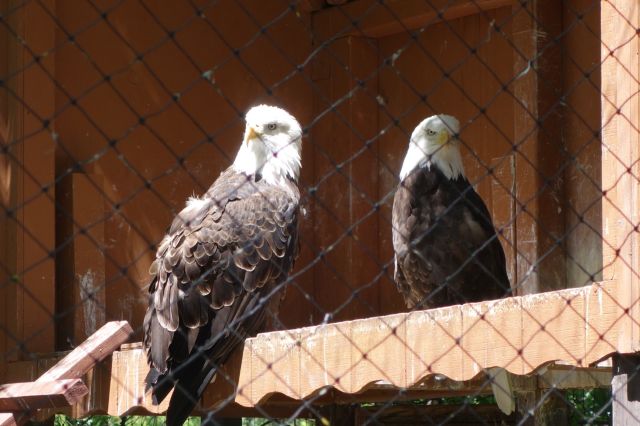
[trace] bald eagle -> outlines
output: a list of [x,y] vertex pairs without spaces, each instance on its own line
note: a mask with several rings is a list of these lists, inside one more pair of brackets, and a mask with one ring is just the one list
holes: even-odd
[[409,308],[433,308],[456,304],[501,298],[508,294],[510,287],[506,271],[505,254],[496,234],[488,209],[465,177],[458,139],[459,123],[453,116],[437,115],[425,119],[413,131],[408,149],[400,174],[400,183],[395,194],[392,213],[393,241],[395,256],[395,282]]
[[246,338],[258,332],[271,312],[276,310],[282,293],[278,293],[288,276],[298,252],[298,220],[300,195],[297,183],[301,166],[301,127],[293,116],[278,107],[260,105],[247,112],[244,139],[233,165],[224,171],[201,198],[190,198],[176,218],[157,249],[156,258],[150,269],[149,303],[144,322],[144,344],[150,369],[146,382],[152,392],[153,402],[158,405],[174,387],[167,414],[167,425],[181,425],[195,406],[219,366],[227,361],[234,349]]
[[[395,282],[409,308],[431,308],[500,298],[510,294],[510,286],[506,270],[505,254],[496,234],[488,209],[465,177],[459,145],[459,121],[450,115],[436,115],[425,119],[413,131],[408,149],[400,174],[400,183],[395,195],[392,213],[393,241],[395,256]],[[498,407],[508,415],[515,410],[515,403],[511,375],[506,370],[497,367],[486,369]]]

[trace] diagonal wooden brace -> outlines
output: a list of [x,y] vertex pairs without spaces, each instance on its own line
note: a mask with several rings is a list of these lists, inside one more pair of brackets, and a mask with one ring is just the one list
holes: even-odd
[[[40,384],[65,379],[79,379],[99,362],[113,353],[120,345],[128,340],[133,331],[127,321],[113,321],[106,324],[97,331],[46,372],[34,382]],[[27,421],[31,415],[32,411],[22,411],[17,413],[0,414],[0,426],[18,425]],[[38,408],[29,405],[28,410]]]

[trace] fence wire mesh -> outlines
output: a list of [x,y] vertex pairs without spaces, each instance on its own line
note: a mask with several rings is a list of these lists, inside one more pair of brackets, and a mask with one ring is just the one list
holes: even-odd
[[[134,329],[130,342],[83,377],[91,392],[75,407],[41,410],[40,420],[60,412],[76,418],[102,412],[129,422],[145,422],[132,414],[164,414],[170,397],[157,407],[144,383],[148,370],[145,348],[151,346],[156,369],[161,358],[170,369],[155,385],[175,387],[173,399],[191,402],[190,413],[208,424],[603,424],[637,421],[638,320],[640,175],[639,50],[640,12],[634,0],[460,0],[304,0],[298,1],[0,0],[0,335],[0,383],[31,382],[110,320],[127,320]],[[246,112],[260,104],[278,105],[301,123],[301,171],[287,157],[296,140],[291,122],[245,120]],[[446,120],[414,131],[427,117],[437,114],[454,115],[460,123]],[[255,171],[239,179],[221,173],[229,167]],[[250,151],[261,143],[268,151],[252,164]],[[284,146],[272,133],[291,131]],[[216,376],[200,396],[197,386],[212,377]],[[3,393],[3,401],[23,396]]]

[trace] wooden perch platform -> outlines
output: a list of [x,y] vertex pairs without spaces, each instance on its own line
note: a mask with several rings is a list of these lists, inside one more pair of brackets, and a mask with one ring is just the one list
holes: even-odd
[[238,383],[237,403],[248,406],[258,404],[275,392],[297,399],[309,398],[324,387],[331,387],[348,394],[358,393],[375,383],[387,383],[398,388],[411,388],[422,382],[430,375],[439,374],[456,381],[469,381],[489,367],[502,367],[517,375],[528,375],[544,365],[557,360],[574,367],[587,367],[617,351],[625,352],[627,348],[619,338],[631,321],[621,305],[617,285],[609,283],[487,302],[459,305],[450,307],[264,334],[246,341]]
[[[629,338],[637,326],[627,313],[628,292],[613,281],[578,288],[485,302],[261,334],[246,341],[244,347],[210,386],[203,397],[202,408],[214,407],[232,395],[234,382],[238,384],[234,408],[299,406],[302,398],[319,405],[337,402],[373,402],[398,396],[398,389],[403,390],[400,400],[491,392],[483,369],[498,366],[520,376],[536,373],[535,388],[581,388],[610,386],[611,370],[589,367],[616,352],[625,353],[635,352],[637,345]],[[115,415],[136,412],[163,413],[167,402],[158,407],[153,406],[144,391],[144,380],[147,370],[145,356],[141,347],[134,344],[114,354],[108,413]]]

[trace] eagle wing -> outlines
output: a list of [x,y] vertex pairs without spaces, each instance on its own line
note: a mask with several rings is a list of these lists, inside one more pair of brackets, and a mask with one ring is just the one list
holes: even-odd
[[[279,300],[274,294],[277,286],[285,280],[297,253],[297,220],[299,193],[295,185],[291,184],[285,189],[251,181],[244,175],[227,170],[214,184],[203,199],[190,202],[174,221],[169,232],[160,245],[150,271],[153,276],[150,288],[150,300],[144,324],[145,342],[149,364],[155,369],[155,377],[149,377],[149,385],[154,387],[163,376],[172,374],[172,382],[154,396],[161,401],[175,381],[187,376],[188,368],[183,367],[184,374],[178,372],[181,364],[197,351],[218,364],[224,363],[235,347],[247,336],[257,333],[264,322],[267,305],[275,305]],[[198,383],[199,393],[207,383]]]
[[497,234],[489,211],[482,199],[466,179],[458,179],[456,185],[467,210],[468,214],[465,218],[470,231],[469,235],[474,243],[474,248],[477,252],[476,262],[489,278],[487,285],[496,298],[506,296],[510,290],[510,283],[506,271],[506,259],[504,251]]
[[[412,300],[418,300],[423,299],[415,283],[427,283],[433,268],[428,259],[408,255],[412,252],[416,253],[416,246],[412,247],[412,239],[417,228],[424,225],[425,220],[431,222],[430,214],[422,209],[417,199],[418,196],[432,197],[438,187],[438,180],[432,174],[417,170],[412,173],[400,183],[395,194],[392,212],[392,239],[395,253],[394,260],[395,267],[394,280],[399,291],[403,296],[408,305],[413,306]],[[419,188],[420,194],[415,192]]]

